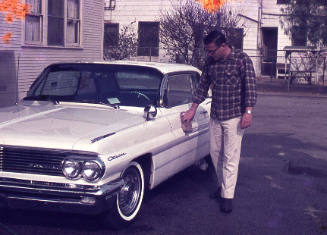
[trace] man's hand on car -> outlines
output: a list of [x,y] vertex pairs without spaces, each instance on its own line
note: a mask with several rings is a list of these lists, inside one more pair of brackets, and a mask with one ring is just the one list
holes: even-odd
[[198,104],[193,103],[190,109],[185,112],[182,112],[181,115],[181,120],[182,122],[186,122],[188,124],[192,121],[195,115],[198,105]]

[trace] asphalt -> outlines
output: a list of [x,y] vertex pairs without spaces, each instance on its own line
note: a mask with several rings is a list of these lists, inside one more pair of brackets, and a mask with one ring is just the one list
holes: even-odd
[[[311,84],[289,84],[287,80],[271,78],[257,78],[257,89],[258,95],[272,95],[281,96],[298,97],[327,98],[327,83],[319,85]],[[318,163],[313,161],[309,159],[293,159],[288,162],[287,167],[287,171],[292,174],[305,174],[317,177],[323,177],[327,178],[327,153],[324,159]]]

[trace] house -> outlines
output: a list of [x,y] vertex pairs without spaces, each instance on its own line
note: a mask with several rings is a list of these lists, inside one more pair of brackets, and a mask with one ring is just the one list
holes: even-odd
[[[240,28],[244,28],[245,37],[241,40],[242,48],[252,59],[254,63],[257,75],[276,76],[276,64],[283,64],[285,55],[284,47],[293,45],[297,38],[292,38],[285,34],[280,22],[282,15],[281,8],[290,1],[288,0],[232,0],[226,4],[232,9],[238,12],[238,15],[241,19],[240,24]],[[181,0],[141,0],[137,1],[131,0],[105,0],[105,13],[104,17],[105,21],[105,35],[107,31],[114,38],[118,39],[119,28],[133,22],[138,33],[139,46],[138,51],[138,59],[149,59],[149,51],[140,47],[148,47],[154,50],[151,54],[151,60],[160,61],[166,61],[168,60],[159,42],[160,30],[160,15],[164,12],[168,11],[172,8],[172,4],[180,4]],[[146,32],[151,35],[151,40],[146,40],[140,32]],[[115,42],[115,40],[110,41]]]
[[31,84],[45,67],[51,63],[66,61],[91,60],[98,60],[103,59],[103,27],[104,5],[103,0],[0,0],[0,107],[9,105],[16,102],[25,96],[28,89]]

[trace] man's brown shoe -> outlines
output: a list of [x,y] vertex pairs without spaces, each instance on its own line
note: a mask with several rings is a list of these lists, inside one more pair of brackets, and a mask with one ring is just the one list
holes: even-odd
[[228,213],[232,212],[232,203],[233,199],[229,199],[223,198],[221,200],[220,206],[220,210],[224,213]]

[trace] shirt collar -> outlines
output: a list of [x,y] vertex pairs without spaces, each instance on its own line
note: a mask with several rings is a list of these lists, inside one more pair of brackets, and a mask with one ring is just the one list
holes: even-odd
[[231,52],[230,53],[225,60],[233,60],[235,57],[235,51],[234,47],[229,47],[231,48]]

